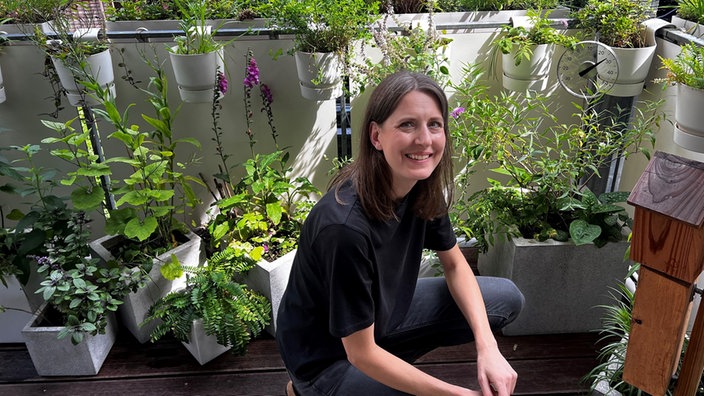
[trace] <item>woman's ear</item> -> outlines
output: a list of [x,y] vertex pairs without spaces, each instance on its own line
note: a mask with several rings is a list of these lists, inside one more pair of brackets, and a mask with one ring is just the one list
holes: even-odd
[[382,147],[381,143],[379,139],[380,128],[378,124],[376,122],[372,122],[370,125],[369,132],[370,130],[369,136],[371,144],[374,146],[376,150],[381,151]]

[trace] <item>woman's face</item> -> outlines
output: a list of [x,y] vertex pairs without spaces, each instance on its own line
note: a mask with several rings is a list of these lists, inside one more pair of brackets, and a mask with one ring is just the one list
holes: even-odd
[[392,173],[394,198],[400,198],[406,195],[417,181],[428,178],[439,163],[443,154],[446,142],[442,113],[433,96],[420,91],[411,91],[402,98],[394,112],[381,124],[372,121],[370,128],[370,136],[371,142],[376,149],[382,151]]

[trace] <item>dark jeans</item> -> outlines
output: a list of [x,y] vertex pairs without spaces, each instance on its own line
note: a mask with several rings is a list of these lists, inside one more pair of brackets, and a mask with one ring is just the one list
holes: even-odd
[[[419,278],[408,315],[402,324],[386,337],[378,341],[379,345],[388,351],[411,363],[426,353],[438,347],[456,345],[471,342],[474,338],[471,330],[462,314],[455,303],[443,278]],[[372,379],[354,367],[346,360],[341,360],[332,364],[312,381],[303,381],[291,377],[298,395],[371,395],[377,396],[392,395],[405,395],[405,393],[390,388]],[[485,277],[476,277],[486,306],[489,323],[493,331],[499,330],[514,320],[520,312],[524,303],[524,297],[512,281],[503,278]]]

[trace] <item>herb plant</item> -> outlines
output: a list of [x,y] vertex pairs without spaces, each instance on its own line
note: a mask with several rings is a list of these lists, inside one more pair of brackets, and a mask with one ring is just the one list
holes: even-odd
[[628,48],[640,48],[646,46],[644,31],[646,27],[641,23],[652,17],[656,13],[650,6],[643,2],[635,0],[611,0],[607,1],[595,0],[589,0],[583,7],[572,13],[577,22],[577,27],[584,29],[585,33],[591,35],[597,35],[600,42],[613,47]]
[[280,29],[290,31],[295,34],[295,50],[312,53],[319,52],[331,52],[344,53],[351,41],[368,35],[368,27],[379,10],[379,5],[378,1],[360,0],[343,0],[339,1],[319,0],[271,0],[260,8],[263,15],[267,17],[271,17],[276,27]]
[[[568,236],[576,244],[591,243],[601,246],[608,241],[620,239],[622,226],[628,225],[625,210],[614,203],[623,201],[628,195],[621,193],[613,193],[597,197],[585,187],[590,178],[599,176],[598,170],[619,156],[626,157],[635,153],[649,154],[648,145],[654,145],[654,129],[662,117],[658,110],[659,102],[642,102],[636,107],[630,123],[622,121],[622,109],[596,111],[593,106],[583,107],[575,103],[571,122],[557,119],[559,104],[552,102],[543,94],[502,93],[493,97],[488,95],[479,69],[475,66],[465,68],[466,78],[456,86],[459,106],[453,113],[451,128],[461,170],[456,177],[459,194],[454,215],[461,230],[477,239],[482,251],[492,244],[494,236],[502,238],[516,236],[527,238],[566,240]],[[488,178],[489,187],[469,194],[468,185],[470,177],[476,170],[484,167],[496,173],[498,178]]]
[[662,64],[662,68],[667,69],[667,74],[663,81],[670,83],[678,83],[699,89],[704,89],[704,48],[693,43],[689,43],[681,46],[681,52],[674,58],[661,58]]
[[495,45],[503,54],[509,54],[515,50],[514,60],[517,67],[524,60],[528,61],[532,57],[534,46],[544,44],[554,44],[568,48],[573,48],[579,40],[575,37],[560,33],[552,24],[549,18],[549,12],[544,13],[540,10],[528,10],[527,12],[531,25],[529,28],[522,26],[504,25],[502,28],[502,36],[496,40]]

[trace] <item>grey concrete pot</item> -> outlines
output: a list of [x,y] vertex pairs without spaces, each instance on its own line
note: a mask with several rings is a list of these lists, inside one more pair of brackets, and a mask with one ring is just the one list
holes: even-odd
[[[160,298],[166,296],[169,292],[181,290],[186,287],[186,275],[173,281],[169,281],[162,276],[160,270],[162,264],[171,260],[171,255],[175,254],[182,266],[199,267],[204,261],[204,252],[201,248],[201,240],[199,236],[192,232],[186,235],[188,241],[169,251],[157,257],[149,274],[150,280],[146,286],[133,293],[129,293],[124,299],[124,303],[118,309],[120,321],[141,344],[148,341],[153,330],[158,325],[158,321],[152,321],[141,327],[141,323],[145,320],[149,308]],[[121,237],[105,236],[90,243],[90,247],[94,254],[106,262],[115,259],[109,251],[121,242]]]
[[202,319],[198,319],[193,321],[188,343],[182,342],[183,344],[200,364],[203,365],[215,358],[231,349],[231,346],[224,346],[218,343],[216,337],[213,335],[207,335],[203,327]]
[[610,243],[601,248],[590,245],[577,246],[570,242],[557,242],[553,240],[542,242],[515,237],[512,241],[501,241],[497,240],[496,244],[478,258],[478,268],[481,275],[503,277],[513,280],[525,296],[526,302],[524,309],[516,320],[504,328],[504,335],[516,335],[570,333],[597,331],[602,327],[601,321],[604,311],[597,306],[611,304],[610,290],[625,279],[630,263],[623,260],[628,242]]
[[95,336],[86,336],[81,344],[73,345],[69,336],[58,340],[57,335],[64,328],[60,326],[40,326],[42,315],[48,305],[44,303],[27,324],[22,331],[26,346],[36,370],[40,376],[88,376],[97,374],[115,342],[117,323],[114,314],[108,315],[108,323],[104,334],[99,334]]
[[264,329],[272,336],[276,336],[276,320],[278,315],[278,311],[282,296],[286,289],[293,261],[297,250],[293,250],[273,262],[261,261],[248,274],[245,282],[251,289],[256,291],[268,298],[272,306],[272,318],[271,323]]

